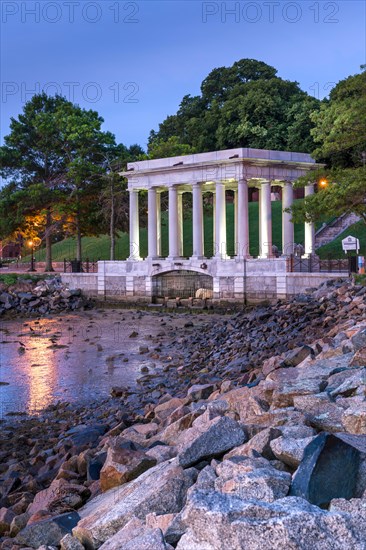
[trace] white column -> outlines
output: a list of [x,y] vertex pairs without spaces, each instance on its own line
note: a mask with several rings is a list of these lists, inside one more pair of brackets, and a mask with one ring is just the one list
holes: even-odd
[[234,217],[234,255],[238,255],[239,246],[238,241],[238,190],[236,189],[233,191],[234,195],[233,201]]
[[148,257],[152,259],[156,259],[158,255],[158,237],[157,214],[157,195],[156,188],[150,188],[148,191]]
[[272,254],[272,226],[271,203],[271,185],[269,181],[266,181],[261,184],[261,192],[260,197],[261,203],[260,214],[261,239],[260,246],[260,258],[269,258]]
[[157,223],[157,256],[160,257],[162,256],[161,232],[161,192],[157,191],[156,197],[156,201]]
[[226,227],[226,206],[225,185],[220,182],[216,182],[216,201],[215,224],[215,236],[216,240],[215,247],[215,255],[217,258],[226,259],[227,257]]
[[214,190],[212,193],[212,197],[213,215],[213,255],[215,255],[215,251],[216,235],[216,194]]
[[262,235],[261,220],[261,195],[261,188],[259,187],[257,188],[258,194],[258,216],[259,224],[258,222],[259,232],[259,236],[258,240],[259,246],[259,258],[261,254],[261,251]]
[[[313,222],[307,223],[306,221],[304,225],[305,231],[305,247],[304,255],[307,257],[315,253],[315,226]],[[305,198],[314,194],[314,184],[310,184],[305,187]]]
[[169,205],[168,212],[169,234],[169,259],[179,258],[178,228],[178,192],[176,186],[170,186],[169,189]]
[[178,191],[178,238],[179,252],[179,256],[183,257],[183,193],[182,191]]
[[204,241],[203,218],[203,211],[202,190],[202,186],[198,183],[192,184],[193,211],[192,221],[193,223],[193,253],[192,257],[198,259],[203,258],[204,252]]
[[139,228],[139,191],[134,189],[130,191],[129,199],[130,197],[130,209],[129,214],[130,220],[130,253],[129,260],[140,260],[140,251]]
[[284,182],[282,189],[282,255],[287,256],[293,254],[294,248],[294,226],[291,220],[291,214],[284,211],[289,208],[293,205],[293,187],[291,182]]
[[237,238],[238,246],[237,255],[239,258],[243,258],[249,257],[249,212],[248,185],[247,180],[243,179],[238,181],[238,191],[237,202],[238,206],[237,223]]

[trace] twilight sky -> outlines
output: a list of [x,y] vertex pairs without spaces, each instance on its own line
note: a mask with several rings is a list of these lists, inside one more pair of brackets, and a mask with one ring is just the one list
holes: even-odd
[[201,82],[213,68],[230,65],[242,58],[254,58],[275,66],[283,79],[298,80],[302,89],[321,98],[327,95],[335,82],[359,71],[359,65],[366,63],[366,3],[362,0],[320,1],[234,1],[164,0],[130,1],[106,0],[92,1],[76,0],[9,1],[1,0],[1,141],[8,132],[10,117],[20,113],[24,104],[34,93],[43,89],[50,94],[57,91],[84,107],[96,109],[105,119],[104,129],[112,131],[120,141],[127,145],[138,143],[145,147],[150,130],[155,129],[167,115],[175,113],[183,96],[198,94]]

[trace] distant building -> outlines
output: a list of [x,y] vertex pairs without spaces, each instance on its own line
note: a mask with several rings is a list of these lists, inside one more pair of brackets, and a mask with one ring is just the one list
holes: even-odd
[[0,260],[7,259],[17,258],[20,256],[21,252],[22,245],[20,241],[16,242],[8,242],[3,244],[3,241],[0,240]]

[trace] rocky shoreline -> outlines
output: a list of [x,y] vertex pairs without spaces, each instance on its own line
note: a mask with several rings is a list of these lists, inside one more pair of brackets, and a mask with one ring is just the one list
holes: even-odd
[[84,296],[80,290],[70,290],[63,284],[60,277],[55,276],[50,278],[35,280],[25,278],[21,281],[8,285],[0,282],[0,318],[3,318],[18,315],[46,315],[50,313],[56,313],[64,311],[74,311],[83,308],[87,308],[92,306],[92,302]]
[[322,285],[318,290],[277,305],[256,308],[210,321],[196,331],[194,317],[186,321],[185,332],[164,340],[169,314],[160,319],[161,332],[140,354],[162,362],[163,368],[143,371],[136,388],[114,387],[111,398],[85,407],[62,403],[49,407],[41,417],[8,420],[2,427],[0,524],[1,548],[15,550],[35,548],[126,550],[205,550],[274,549],[365,550],[366,539],[366,287],[343,280]]

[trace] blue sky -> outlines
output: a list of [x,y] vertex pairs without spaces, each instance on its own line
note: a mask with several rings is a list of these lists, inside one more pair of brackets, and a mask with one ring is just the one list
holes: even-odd
[[150,130],[155,129],[167,115],[175,113],[183,96],[199,94],[200,83],[214,67],[229,66],[241,58],[254,58],[275,66],[282,78],[298,81],[304,91],[323,98],[337,81],[359,71],[359,65],[366,63],[365,4],[363,0],[291,2],[284,1],[202,2],[198,0],[132,1],[105,0],[97,1],[70,0],[16,1],[2,0],[1,5],[1,138],[8,133],[10,117],[17,116],[34,92],[44,88],[51,94],[56,90],[84,107],[96,109],[105,119],[104,128],[114,132],[118,140],[126,144],[138,143],[145,147]]

